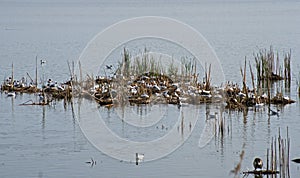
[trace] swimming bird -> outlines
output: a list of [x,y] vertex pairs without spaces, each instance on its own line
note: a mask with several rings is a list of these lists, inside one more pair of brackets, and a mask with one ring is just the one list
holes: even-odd
[[182,103],[179,98],[178,96],[178,101],[177,105],[178,109],[180,109],[182,105]]
[[42,65],[46,63],[46,60],[40,60],[41,65]]
[[263,165],[263,163],[262,159],[257,157],[257,158],[254,159],[253,164],[255,170],[260,169],[262,169]]
[[91,166],[96,165],[96,161],[95,160],[94,161],[92,157],[91,160],[92,161],[87,161],[84,163],[91,164]]
[[296,158],[296,159],[291,160],[296,163],[300,163],[300,158]]
[[112,67],[114,66],[110,65],[106,65],[106,69],[111,70],[112,70]]
[[272,116],[277,115],[279,118],[279,111],[281,110],[277,109],[277,112],[271,109],[270,108],[270,112],[269,115]]
[[144,160],[144,154],[138,153],[136,153],[136,165],[138,165],[138,163]]
[[16,95],[16,93],[14,92],[8,92],[7,95],[7,97],[15,97]]

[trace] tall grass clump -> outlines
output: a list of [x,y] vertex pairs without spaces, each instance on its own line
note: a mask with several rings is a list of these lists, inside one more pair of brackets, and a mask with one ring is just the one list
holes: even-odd
[[[197,83],[198,76],[196,72],[197,70],[196,64],[197,66],[196,60],[186,57],[182,57],[180,63],[176,64],[176,62],[173,57],[170,61],[164,61],[161,57],[154,56],[145,48],[143,52],[139,55],[132,57],[128,50],[124,48],[123,53],[122,61],[118,63],[118,68],[116,72],[117,75],[124,77],[128,79],[133,76],[138,76],[149,72],[153,74],[162,74],[167,75],[172,78],[176,81],[189,82]],[[206,83],[210,85],[210,73],[211,65],[209,68],[208,73],[206,70]]]
[[[291,50],[288,52],[284,54],[284,58],[282,62],[280,59],[280,54],[277,52],[275,53],[271,45],[269,50],[265,49],[261,49],[258,53],[254,54],[255,62],[256,63],[257,79],[259,81],[264,81],[268,80],[273,81],[283,80],[283,79],[287,82],[285,83],[290,83],[291,79]],[[283,66],[282,68],[282,64],[283,62]]]

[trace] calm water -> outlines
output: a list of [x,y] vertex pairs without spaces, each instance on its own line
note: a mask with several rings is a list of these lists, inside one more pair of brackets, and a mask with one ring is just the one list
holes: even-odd
[[[299,136],[300,130],[299,124],[300,114],[299,101],[296,91],[296,78],[299,72],[300,44],[300,3],[296,1],[244,1],[240,2],[230,1],[226,3],[222,1],[188,1],[184,3],[180,1],[109,1],[105,2],[72,0],[54,1],[40,1],[28,0],[24,1],[0,1],[0,79],[10,76],[12,60],[15,67],[15,77],[20,78],[28,73],[34,77],[35,57],[48,60],[44,72],[45,78],[53,78],[59,81],[65,81],[70,77],[66,60],[77,60],[85,46],[91,38],[106,27],[116,22],[132,17],[150,15],[171,17],[182,21],[190,25],[202,33],[216,51],[223,67],[226,80],[241,82],[239,68],[245,56],[252,60],[252,54],[260,48],[266,48],[271,45],[280,52],[292,50],[292,68],[293,78],[291,92],[285,93],[298,102],[281,108],[280,117],[271,117],[269,121],[266,112],[249,112],[245,119],[242,113],[226,114],[226,121],[230,126],[230,131],[224,139],[215,138],[204,148],[198,148],[198,142],[205,123],[205,111],[207,106],[215,110],[215,106],[199,105],[199,119],[191,136],[182,146],[171,154],[159,160],[143,163],[138,166],[132,163],[124,162],[111,158],[100,152],[89,143],[82,133],[69,105],[65,109],[62,102],[54,103],[50,106],[19,106],[19,104],[31,99],[37,99],[35,95],[18,95],[14,99],[6,97],[4,93],[0,94],[0,177],[179,177],[234,177],[229,173],[238,162],[243,143],[245,146],[245,157],[243,161],[241,171],[252,169],[252,161],[254,156],[260,156],[265,158],[267,148],[281,126],[283,134],[288,126],[291,139],[291,158],[299,157],[300,140]],[[115,110],[108,111],[102,108],[101,111],[108,126],[115,130],[121,136],[130,137],[130,133],[118,130],[122,125],[122,121],[107,115],[114,116]],[[295,163],[290,164],[291,177],[298,177],[300,173],[299,168]],[[91,157],[97,161],[97,165],[91,167],[84,162],[89,161]],[[148,131],[155,133],[159,136],[166,133],[160,129]],[[168,126],[172,127],[172,119],[165,122]]]

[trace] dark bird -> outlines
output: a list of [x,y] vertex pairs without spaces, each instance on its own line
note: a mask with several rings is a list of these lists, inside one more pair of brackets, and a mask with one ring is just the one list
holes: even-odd
[[112,70],[112,67],[114,66],[110,65],[106,65],[106,69]]
[[270,108],[270,112],[269,115],[272,116],[277,115],[279,118],[279,111],[281,110],[277,109],[277,112],[271,109]]
[[255,158],[253,162],[253,165],[255,170],[258,169],[262,169],[263,165],[263,162],[261,158]]
[[300,158],[296,158],[296,159],[291,160],[296,163],[300,163]]
[[90,164],[92,166],[96,165],[96,161],[95,160],[94,161],[92,157],[91,160],[92,161],[87,161],[84,163]]
[[46,60],[40,60],[41,65],[42,65],[46,63]]

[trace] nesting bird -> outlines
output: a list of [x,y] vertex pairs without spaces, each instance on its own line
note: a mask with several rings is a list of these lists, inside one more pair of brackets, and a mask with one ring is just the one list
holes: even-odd
[[263,165],[263,162],[261,158],[255,158],[253,162],[253,165],[255,170],[260,169],[262,169]]
[[39,103],[43,103],[44,101],[44,96],[41,94],[37,95],[39,96]]
[[149,98],[149,95],[145,93],[144,92],[141,96],[141,98]]

